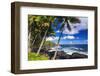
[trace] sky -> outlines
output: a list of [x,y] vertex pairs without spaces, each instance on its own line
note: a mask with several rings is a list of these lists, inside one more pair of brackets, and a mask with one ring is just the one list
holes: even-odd
[[[79,23],[74,24],[70,23],[70,25],[72,29],[70,32],[66,27],[67,25],[66,23],[63,30],[62,38],[61,36],[60,44],[87,44],[88,40],[88,18],[86,17],[77,17],[79,18],[81,22]],[[46,39],[47,41],[51,41],[55,43],[57,43],[58,40],[61,33],[61,31],[59,31],[59,27],[53,31],[57,32],[56,33],[55,37],[47,37]],[[58,26],[60,25],[59,23]]]

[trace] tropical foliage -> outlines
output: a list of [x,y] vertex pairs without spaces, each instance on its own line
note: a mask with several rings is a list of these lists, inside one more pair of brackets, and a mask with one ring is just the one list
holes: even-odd
[[50,58],[47,56],[39,54],[37,57],[36,53],[34,53],[30,52],[29,54],[28,52],[28,59],[29,61],[36,60],[48,60]]
[[[57,45],[59,45],[59,43],[61,39],[62,35],[65,25],[67,25],[66,28],[70,31],[72,30],[71,27],[70,23],[80,23],[80,20],[76,17],[69,17],[53,16],[42,16],[32,15],[28,15],[28,44],[29,56],[29,60],[37,60],[35,59],[39,60],[48,59],[48,57],[44,57],[40,55],[41,48],[42,49],[47,47],[51,48],[50,47]],[[50,37],[54,37],[56,32],[53,30],[55,29],[59,26],[60,28],[59,30],[61,33],[57,42],[57,44],[54,43],[49,41],[46,41],[46,38],[50,36]],[[55,59],[57,52],[57,50],[56,50],[53,57],[51,58],[54,59]],[[34,52],[35,51],[34,48],[36,48],[36,52]],[[39,59],[42,58],[44,59]],[[33,50],[33,53],[32,52]]]

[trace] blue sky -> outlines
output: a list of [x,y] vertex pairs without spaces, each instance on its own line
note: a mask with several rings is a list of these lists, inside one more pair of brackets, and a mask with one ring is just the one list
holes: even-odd
[[[72,24],[70,23],[72,30],[70,31],[66,28],[67,24],[65,24],[65,25],[62,36],[60,42],[60,44],[87,44],[88,40],[88,18],[86,17],[77,17],[80,19],[81,23]],[[61,33],[61,31],[59,31],[59,28],[60,24],[58,24],[58,28],[56,30],[55,28],[56,36],[54,37],[49,37],[45,39],[48,41],[52,41],[56,43],[57,43],[58,40]]]

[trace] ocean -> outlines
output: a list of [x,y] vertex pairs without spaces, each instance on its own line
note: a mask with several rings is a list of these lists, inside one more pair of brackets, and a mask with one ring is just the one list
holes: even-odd
[[65,45],[60,45],[61,49],[66,52],[66,53],[71,54],[75,52],[83,54],[86,54],[87,56],[88,52],[88,44],[72,44],[68,45],[69,44]]

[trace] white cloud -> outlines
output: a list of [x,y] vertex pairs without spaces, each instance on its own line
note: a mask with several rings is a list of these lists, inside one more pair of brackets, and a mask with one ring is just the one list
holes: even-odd
[[46,41],[50,41],[57,40],[60,38],[58,37],[48,37],[47,36]]
[[58,40],[60,38],[58,37],[54,37],[55,40]]
[[75,39],[75,37],[73,36],[65,36],[61,39]]
[[71,26],[71,23],[70,26],[72,30],[70,32],[67,28],[67,24],[65,24],[63,33],[66,34],[76,34],[80,32],[78,30],[73,27],[75,26]]
[[70,32],[68,29],[64,29],[63,33],[66,34],[78,34],[79,32],[79,31],[73,28],[72,29]]
[[[51,41],[58,40],[60,38],[58,37],[48,37],[47,36],[46,41]],[[71,35],[72,36],[69,35],[67,36],[65,36],[60,39],[75,39],[75,37]]]
[[67,28],[67,24],[65,24],[63,33],[66,34],[78,34],[80,30],[84,30],[88,28],[88,18],[79,18],[81,21],[81,23],[71,24],[70,22],[70,26],[72,30],[70,32]]
[[47,39],[46,37],[46,41],[52,41],[54,39],[52,37],[48,37]]
[[82,20],[81,21],[81,23],[77,24],[73,24],[77,26],[78,25],[77,29],[79,30],[83,30],[88,28],[88,18],[84,17],[78,19]]
[[58,31],[60,30],[56,31],[58,33],[61,31]]

